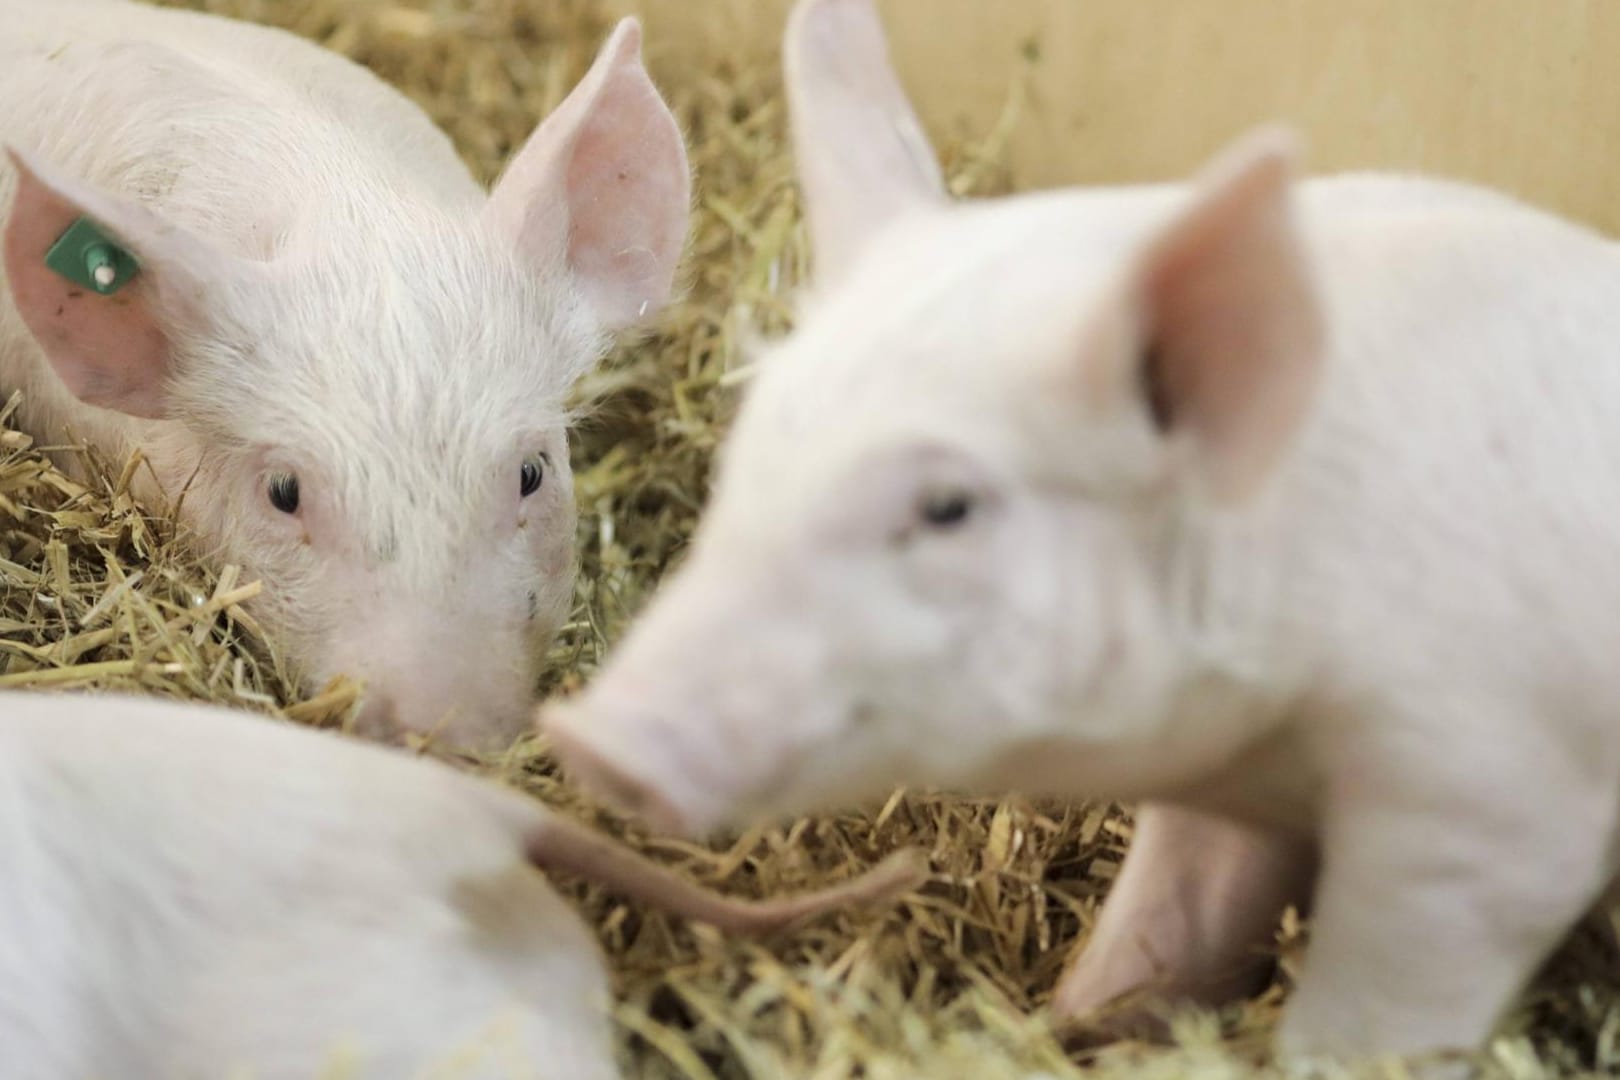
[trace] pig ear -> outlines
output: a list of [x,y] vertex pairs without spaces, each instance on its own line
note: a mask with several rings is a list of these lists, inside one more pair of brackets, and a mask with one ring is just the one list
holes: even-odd
[[1292,189],[1298,147],[1291,133],[1269,128],[1247,137],[1217,159],[1196,184],[1195,199],[1152,241],[1137,267],[1134,283],[1144,320],[1138,381],[1149,414],[1162,434],[1188,436],[1198,449],[1198,465],[1217,497],[1238,499],[1262,478],[1303,419],[1322,359],[1324,332],[1323,315],[1294,215]]
[[[88,404],[151,419],[166,415],[166,393],[177,345],[206,332],[216,312],[211,301],[229,281],[251,275],[251,263],[218,251],[141,206],[66,179],[35,158],[8,147],[7,155],[17,175],[17,186],[3,242],[5,275],[21,318],[70,392]],[[47,254],[66,230],[82,217],[91,221],[135,257],[139,270],[120,289],[105,295],[62,276],[45,265]]]
[[640,63],[640,23],[628,17],[620,22],[582,81],[526,142],[494,189],[483,214],[495,230],[511,238],[521,255],[542,269],[563,263],[603,324],[616,327],[632,323],[669,300],[687,229],[691,193],[689,168],[679,127]]
[[938,161],[891,65],[882,25],[872,0],[799,0],[788,21],[783,48],[786,87],[797,168],[819,274],[842,274],[875,229],[911,208],[945,203],[946,191]]

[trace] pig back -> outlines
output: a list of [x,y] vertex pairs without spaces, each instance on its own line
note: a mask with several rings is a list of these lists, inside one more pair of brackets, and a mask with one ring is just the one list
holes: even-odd
[[1264,567],[1276,605],[1272,640],[1312,653],[1298,663],[1338,685],[1319,688],[1330,697],[1409,696],[1443,676],[1461,692],[1554,715],[1597,717],[1620,690],[1612,653],[1620,622],[1620,397],[1620,249],[1604,237],[1495,193],[1447,183],[1342,178],[1308,184],[1302,211],[1329,326],[1329,360],[1298,445],[1259,507],[1231,530],[1229,563]]
[[0,1033],[9,1061],[38,1068],[7,1075],[215,1075],[225,1063],[251,1063],[263,1077],[313,1076],[342,1041],[361,1056],[364,1077],[408,1075],[453,1049],[489,1040],[522,1059],[570,1061],[580,1076],[607,1076],[606,987],[597,948],[581,922],[525,860],[515,830],[534,826],[519,819],[526,801],[427,762],[254,717],[157,701],[17,694],[0,702],[0,912]]

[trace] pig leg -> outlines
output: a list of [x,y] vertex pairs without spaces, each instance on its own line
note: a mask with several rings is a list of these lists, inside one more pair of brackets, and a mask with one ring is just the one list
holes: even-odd
[[1303,973],[1278,1033],[1278,1049],[1286,1061],[1303,1064],[1317,1058],[1359,1058],[1478,1047],[1487,1039],[1516,994],[1606,885],[1611,801],[1598,783],[1573,777],[1563,768],[1551,777],[1533,772],[1535,752],[1506,747],[1505,765],[1526,764],[1517,773],[1442,777],[1409,774],[1399,783],[1358,768],[1358,791],[1338,794],[1325,809],[1321,875],[1317,889],[1312,938]]
[[1282,909],[1307,897],[1314,866],[1312,845],[1304,839],[1255,828],[1203,812],[1167,804],[1149,804],[1139,811],[1136,833],[1122,870],[1090,935],[1056,988],[1052,1009],[1055,1021],[1068,1025],[1104,1011],[1097,1019],[1110,1033],[1143,1033],[1156,1027],[1152,1004],[1168,999],[1215,1005],[1262,989],[1269,964],[1262,951],[1270,944]]

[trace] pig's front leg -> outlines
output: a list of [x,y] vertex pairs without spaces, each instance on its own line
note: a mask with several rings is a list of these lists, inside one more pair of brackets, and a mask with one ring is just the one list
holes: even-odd
[[1251,827],[1217,816],[1169,804],[1149,804],[1139,811],[1135,835],[1121,874],[1104,903],[1092,933],[1060,981],[1052,1005],[1053,1019],[1061,1024],[1098,1023],[1111,1033],[1144,1033],[1158,1029],[1154,1006],[1176,1001],[1215,1005],[1251,994],[1262,988],[1269,963],[1264,955],[1284,907],[1306,899],[1315,865],[1311,843],[1301,838]]
[[1316,891],[1311,941],[1302,974],[1279,1031],[1278,1052],[1290,1064],[1479,1048],[1537,968],[1599,894],[1607,879],[1613,809],[1607,783],[1576,761],[1546,761],[1557,753],[1545,747],[1512,746],[1487,729],[1468,736],[1485,754],[1452,754],[1441,768],[1418,772],[1394,763],[1340,761],[1352,775],[1340,782],[1325,807],[1321,874]]

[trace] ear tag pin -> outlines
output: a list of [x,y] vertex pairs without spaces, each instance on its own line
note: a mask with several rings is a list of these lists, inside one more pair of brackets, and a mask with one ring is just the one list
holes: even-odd
[[118,245],[87,218],[81,216],[61,235],[45,256],[45,265],[60,276],[105,296],[115,292],[130,280],[138,270],[138,264],[133,255]]

